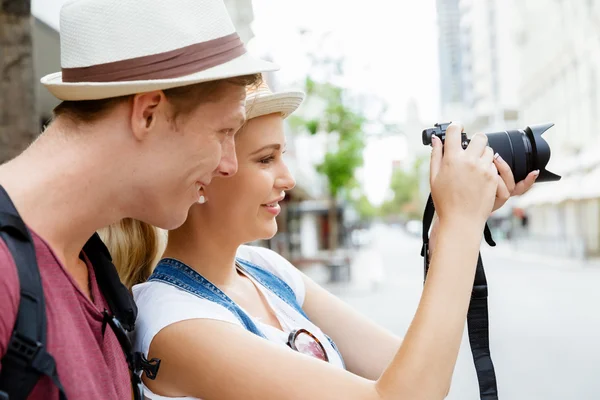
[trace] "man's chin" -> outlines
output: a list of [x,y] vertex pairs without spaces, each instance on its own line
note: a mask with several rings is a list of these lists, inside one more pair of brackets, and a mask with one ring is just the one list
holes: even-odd
[[176,211],[175,212],[175,208],[171,208],[169,213],[162,216],[163,217],[152,222],[153,225],[159,228],[167,230],[173,230],[178,228],[182,226],[186,221],[188,217],[189,209],[179,206],[182,208]]
[[162,221],[159,221],[156,223],[151,224],[153,225],[164,230],[173,230],[178,228],[183,225],[186,219],[184,219],[186,218],[180,219],[169,218]]

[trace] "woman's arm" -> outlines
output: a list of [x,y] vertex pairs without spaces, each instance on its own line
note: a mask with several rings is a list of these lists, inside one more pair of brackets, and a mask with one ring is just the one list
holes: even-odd
[[346,366],[349,371],[362,377],[374,380],[378,379],[389,364],[400,347],[403,340],[375,323],[320,286],[307,276],[302,274],[306,289],[306,293],[303,308],[313,323],[333,339],[343,356]]
[[[482,232],[461,228],[461,223],[451,226],[440,223],[437,249],[432,258],[428,275],[417,311],[400,349],[389,368],[385,371],[379,383],[383,394],[391,394],[394,389],[393,383],[401,376],[409,382],[419,382],[404,388],[414,398],[443,398],[448,392],[462,336],[474,275]],[[432,397],[422,396],[419,390],[424,387],[428,387]]]
[[191,396],[206,400],[217,399],[227,400],[250,399],[280,399],[293,400],[318,399],[379,400],[373,381],[365,379],[325,362],[263,339],[235,325],[221,321],[203,319],[183,321],[166,327],[156,335],[151,345],[150,356],[162,359],[160,373],[155,381],[146,380],[146,384],[157,394],[175,397]]

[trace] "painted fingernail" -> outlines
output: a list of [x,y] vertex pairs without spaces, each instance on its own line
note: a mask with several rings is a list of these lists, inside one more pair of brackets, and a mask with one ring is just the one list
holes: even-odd
[[501,161],[502,159],[500,155],[498,154],[500,153],[495,153],[494,158],[496,160]]
[[537,176],[538,178],[540,172],[539,170],[535,170],[534,172],[533,170],[533,174],[536,179],[537,179]]

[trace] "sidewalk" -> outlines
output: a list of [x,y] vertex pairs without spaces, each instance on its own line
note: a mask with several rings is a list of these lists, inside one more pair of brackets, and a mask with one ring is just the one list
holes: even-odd
[[[351,260],[350,271],[351,277],[350,281],[334,282],[329,282],[329,271],[324,264],[314,264],[301,269],[302,271],[318,283],[338,295],[350,292],[356,294],[373,292],[393,281],[398,280],[407,285],[417,282],[421,285],[422,279],[422,258],[417,254],[420,247],[420,241],[411,237],[402,237],[399,243],[393,243],[393,251],[402,254],[399,258],[384,254],[392,250],[388,247],[381,245],[369,245],[355,250]],[[522,247],[516,249],[509,241],[499,241],[496,247],[491,247],[482,241],[481,252],[486,268],[509,265],[525,265],[530,268],[543,270],[547,269],[568,271],[593,270],[600,271],[600,258],[596,258],[585,260],[575,258],[561,257],[526,250]]]
[[359,249],[355,249],[352,256],[350,266],[350,281],[329,282],[330,273],[328,268],[323,264],[313,264],[302,269],[303,272],[317,283],[336,293],[341,291],[364,292],[370,292],[383,284],[386,278],[385,273],[384,261],[379,251],[371,246],[366,246]]

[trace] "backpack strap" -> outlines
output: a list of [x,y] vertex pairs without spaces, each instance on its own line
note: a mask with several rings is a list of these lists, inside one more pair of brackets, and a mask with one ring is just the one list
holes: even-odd
[[[469,340],[478,380],[481,400],[498,400],[498,392],[494,366],[491,358],[489,342],[488,287],[481,255],[479,253],[473,287],[467,315],[467,324]],[[435,209],[431,194],[430,194],[426,204],[423,220],[423,228],[422,232],[423,242],[421,254],[424,258],[424,275],[426,279],[429,266],[429,231],[434,217]],[[484,237],[487,243],[492,247],[496,246],[487,223],[484,232]]]
[[98,286],[114,316],[119,320],[124,329],[130,332],[135,328],[135,321],[137,317],[137,307],[131,294],[124,284],[122,284],[109,252],[97,233],[95,233],[87,242],[84,246],[83,250],[93,266]]
[[33,242],[27,228],[22,220],[5,190],[0,185],[0,235],[6,244],[13,257],[17,270],[20,286],[20,298],[16,321],[6,354],[1,359],[2,368],[0,372],[0,399],[20,400],[27,398],[37,383],[41,376],[48,376],[58,388],[61,400],[66,400],[66,396],[58,375],[54,358],[46,351],[46,319],[44,295]]
[[142,372],[150,379],[156,379],[160,365],[160,360],[154,358],[149,360],[140,352],[135,352],[126,331],[130,332],[134,330],[138,311],[132,295],[127,288],[121,281],[108,250],[96,232],[84,246],[83,250],[93,266],[98,286],[110,309],[104,311],[104,326],[109,325],[115,334],[122,348],[132,375],[134,385],[139,385]]

